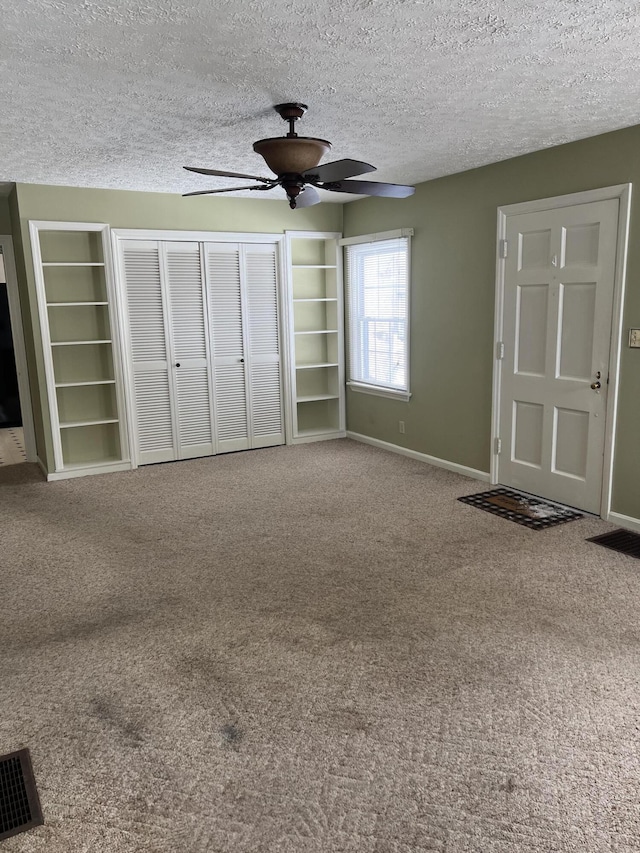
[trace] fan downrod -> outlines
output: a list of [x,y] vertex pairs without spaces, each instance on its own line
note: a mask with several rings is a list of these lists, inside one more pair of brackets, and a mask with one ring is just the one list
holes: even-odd
[[289,122],[289,131],[286,137],[296,137],[295,129],[295,124],[304,114],[308,109],[307,105],[295,102],[297,103],[286,103],[275,105],[274,108],[284,120]]

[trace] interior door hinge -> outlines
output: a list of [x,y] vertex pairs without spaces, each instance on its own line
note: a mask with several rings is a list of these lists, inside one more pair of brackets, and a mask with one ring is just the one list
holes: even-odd
[[500,438],[495,438],[494,443],[494,453],[496,454],[500,454],[501,452],[502,442]]
[[496,343],[496,360],[500,360],[504,358],[505,347],[504,346],[504,342],[501,341]]
[[500,251],[500,258],[507,259],[508,247],[508,241],[505,239],[501,239],[500,242],[499,253]]

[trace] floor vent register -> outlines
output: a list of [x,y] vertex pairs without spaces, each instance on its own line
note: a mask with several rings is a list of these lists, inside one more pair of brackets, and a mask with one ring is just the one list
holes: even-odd
[[640,559],[640,535],[631,531],[624,529],[618,529],[611,532],[590,538],[587,541],[593,542],[609,549]]
[[0,757],[0,840],[2,840],[40,825],[44,822],[28,749],[26,748]]

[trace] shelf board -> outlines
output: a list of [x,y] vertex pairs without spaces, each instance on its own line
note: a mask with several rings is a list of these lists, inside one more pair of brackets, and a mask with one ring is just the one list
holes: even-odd
[[293,269],[337,269],[337,265],[310,264],[295,264],[291,264]]
[[114,456],[110,457],[102,457],[98,459],[90,461],[74,463],[63,463],[62,471],[75,470],[104,466],[122,462],[124,461],[121,457]]
[[109,339],[103,339],[99,340],[88,340],[70,341],[52,342],[51,347],[60,346],[90,345],[99,344],[110,344],[113,342]]
[[298,370],[321,368],[337,367],[340,365],[335,362],[327,363],[326,361],[321,363],[304,363],[295,365],[295,369]]
[[319,330],[301,331],[297,331],[293,333],[296,335],[303,335],[332,334],[336,334],[338,330],[336,329],[328,329],[326,330]]
[[100,419],[83,421],[65,422],[61,422],[59,425],[61,429],[90,426],[103,424],[118,423],[118,418],[106,418],[104,419]]
[[318,427],[310,429],[306,429],[298,430],[296,435],[299,437],[320,435],[324,435],[330,433],[337,433],[341,431],[338,426],[331,425],[327,425],[324,427]]
[[302,403],[325,400],[335,399],[339,399],[339,395],[335,394],[318,394],[314,395],[299,396],[295,399],[297,403]]
[[47,307],[59,307],[82,306],[107,306],[109,302],[103,301],[80,301],[76,302],[47,302]]
[[115,384],[116,379],[110,379],[108,380],[78,381],[79,382],[60,382],[55,385],[56,388],[73,387],[92,386],[101,385]]
[[294,298],[293,301],[294,303],[307,302],[336,302],[338,301],[336,297],[329,298],[325,297],[310,297],[308,298]]
[[104,262],[42,262],[42,267],[103,267],[105,266]]

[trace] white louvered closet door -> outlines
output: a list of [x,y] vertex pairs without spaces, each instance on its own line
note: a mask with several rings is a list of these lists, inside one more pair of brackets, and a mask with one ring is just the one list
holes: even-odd
[[167,344],[167,331],[162,279],[163,262],[159,243],[154,241],[124,241],[122,246],[128,310],[132,362],[131,366],[135,414],[136,459],[139,464],[169,461],[177,458],[176,431],[174,421],[173,391],[169,368],[170,355]]
[[247,389],[245,351],[245,327],[241,275],[241,253],[239,244],[225,243],[205,243],[205,252],[211,328],[217,452],[221,453],[251,448]]
[[212,397],[209,370],[209,347],[205,306],[205,297],[200,244],[195,242],[165,242],[163,246],[167,286],[171,360],[170,373],[173,379],[177,433],[177,458],[184,459],[214,454]]
[[278,313],[277,261],[275,244],[247,244],[243,246],[246,315],[248,344],[247,353],[251,448],[257,448],[283,444],[285,440]]

